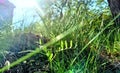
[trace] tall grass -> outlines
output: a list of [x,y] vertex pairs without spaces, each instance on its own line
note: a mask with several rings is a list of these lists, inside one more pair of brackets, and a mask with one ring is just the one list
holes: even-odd
[[[10,67],[13,67],[20,64],[20,63],[33,56],[42,51],[45,51],[45,53],[48,57],[48,59],[50,63],[50,67],[51,73],[101,73],[102,71],[99,69],[105,64],[107,64],[106,61],[100,61],[100,60],[101,52],[105,50],[108,54],[109,53],[113,54],[119,51],[120,45],[119,46],[120,41],[119,37],[120,33],[119,34],[119,29],[113,27],[113,22],[116,18],[112,19],[114,20],[109,20],[111,19],[109,15],[104,15],[106,14],[100,15],[99,13],[95,13],[91,11],[86,10],[86,8],[82,4],[79,8],[79,12],[76,8],[75,10],[74,8],[65,12],[63,17],[61,18],[58,17],[58,18],[51,20],[51,18],[42,18],[43,22],[43,24],[35,23],[33,28],[33,25],[32,24],[33,29],[30,29],[32,32],[36,33],[41,34],[47,38],[51,39],[50,40],[49,42],[43,45],[39,48],[37,48],[32,52],[14,62],[10,64]],[[0,68],[0,72],[5,72],[3,71],[7,70],[8,66],[6,66],[1,69]],[[114,62],[114,57],[113,59],[109,58],[108,60],[113,60]],[[101,16],[106,16],[107,18],[107,19],[103,17]],[[119,57],[115,57],[115,58],[120,59]],[[27,32],[29,29],[26,29]],[[105,60],[103,59],[105,58],[101,59],[101,60]],[[107,71],[105,71],[102,72],[106,72]]]

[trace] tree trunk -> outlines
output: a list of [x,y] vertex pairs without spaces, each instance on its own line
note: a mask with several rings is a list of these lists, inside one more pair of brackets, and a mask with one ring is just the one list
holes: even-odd
[[[112,14],[113,18],[117,16],[120,12],[120,0],[107,0]],[[115,22],[115,26],[119,27],[118,26],[120,27],[120,16],[113,22]]]

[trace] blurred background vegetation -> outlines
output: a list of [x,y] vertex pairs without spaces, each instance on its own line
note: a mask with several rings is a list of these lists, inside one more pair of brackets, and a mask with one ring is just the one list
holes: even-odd
[[[113,25],[113,21],[111,13],[106,1],[102,0],[57,0],[53,2],[52,1],[50,5],[45,8],[46,12],[45,16],[40,15],[40,13],[36,8],[36,11],[38,14],[41,20],[33,23],[23,28],[20,28],[16,29],[12,28],[12,24],[7,26],[1,30],[0,31],[0,47],[1,53],[4,51],[9,49],[9,46],[11,46],[13,41],[14,36],[18,34],[32,32],[32,33],[40,35],[50,40],[51,45],[41,45],[43,46],[42,51],[44,51],[44,55],[48,57],[50,73],[109,73],[120,73],[119,61],[120,61],[120,33],[118,28],[114,28]],[[59,35],[60,39],[58,39],[54,42],[55,41],[51,39],[55,39],[58,38]],[[30,72],[33,73],[40,73],[36,71],[37,72]],[[61,35],[63,36],[61,38],[60,34]],[[31,66],[35,67],[34,65]],[[43,72],[46,73],[48,72]]]

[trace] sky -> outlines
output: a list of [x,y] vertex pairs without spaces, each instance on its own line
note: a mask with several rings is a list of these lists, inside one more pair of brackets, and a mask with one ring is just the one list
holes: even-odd
[[[14,10],[13,23],[15,28],[22,27],[24,27],[32,23],[33,22],[40,20],[40,18],[38,14],[37,14],[35,9],[37,8],[42,16],[44,16],[45,12],[44,13],[44,9],[42,9],[42,5],[39,4],[39,2],[38,4],[36,0],[8,0],[16,6],[16,8]],[[40,1],[40,2],[41,3],[45,3],[41,1],[43,0]]]
[[14,10],[13,23],[15,28],[23,26],[21,27],[24,27],[32,23],[33,22],[40,20],[40,18],[38,14],[36,13],[36,9],[39,10],[40,15],[44,16],[45,14],[44,6],[46,6],[50,4],[50,3],[56,1],[54,0],[8,0],[13,3],[16,7]]

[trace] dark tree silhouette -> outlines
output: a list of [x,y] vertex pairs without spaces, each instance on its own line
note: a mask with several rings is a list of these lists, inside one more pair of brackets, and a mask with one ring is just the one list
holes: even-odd
[[[114,18],[115,17],[120,13],[120,0],[107,0],[112,14]],[[120,15],[115,21],[115,26],[119,26],[120,24]]]

